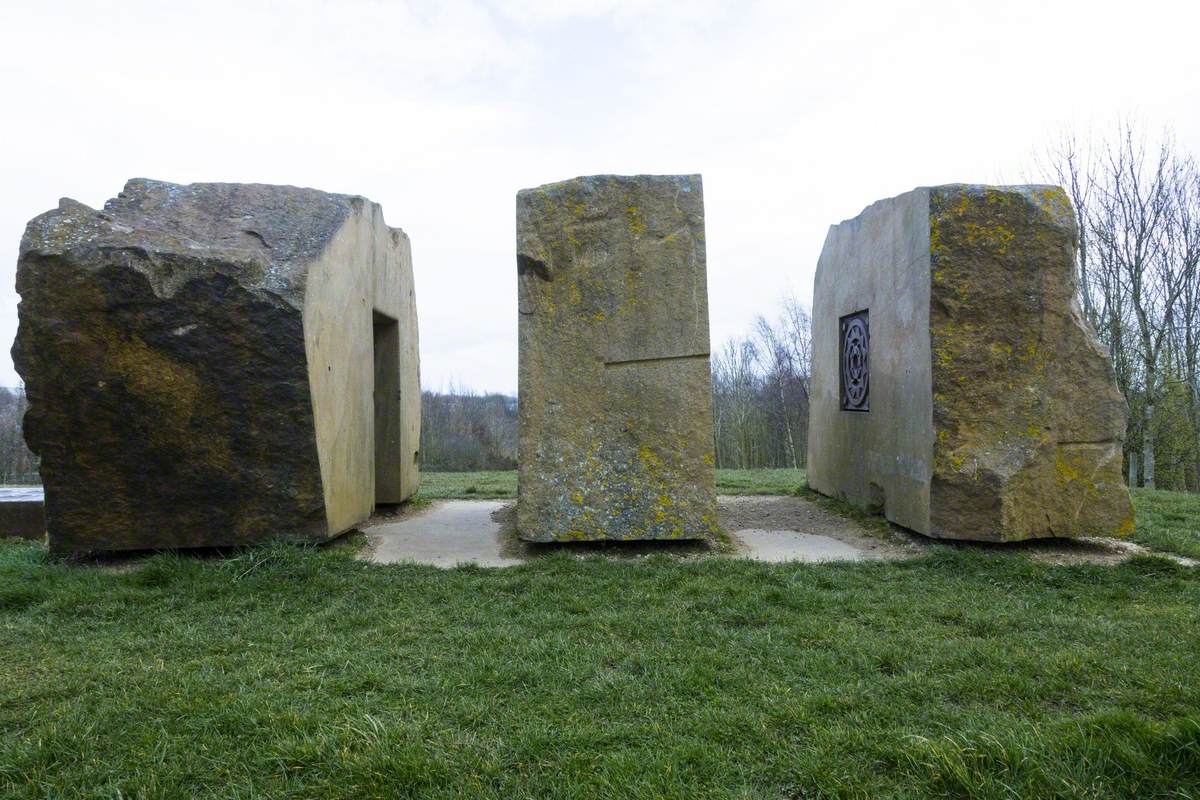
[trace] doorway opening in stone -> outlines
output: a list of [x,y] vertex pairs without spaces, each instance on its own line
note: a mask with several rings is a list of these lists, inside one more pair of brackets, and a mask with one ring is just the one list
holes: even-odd
[[400,349],[399,326],[397,320],[375,311],[373,315],[374,402],[374,427],[375,505],[399,504],[403,500],[401,480],[401,408],[400,385]]

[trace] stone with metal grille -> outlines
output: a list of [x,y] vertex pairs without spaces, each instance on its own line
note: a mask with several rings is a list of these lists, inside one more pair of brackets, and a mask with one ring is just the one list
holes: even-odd
[[843,410],[858,411],[867,411],[869,407],[868,397],[869,391],[869,318],[867,309],[841,318],[840,325],[841,406]]

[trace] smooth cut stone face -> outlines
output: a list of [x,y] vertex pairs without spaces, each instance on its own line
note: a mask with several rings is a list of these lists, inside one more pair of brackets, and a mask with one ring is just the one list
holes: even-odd
[[699,175],[683,176],[599,176],[579,178],[519,192],[517,199],[517,265],[519,276],[519,470],[518,533],[530,541],[685,539],[709,537],[716,532],[716,513],[702,184]]
[[1074,262],[1076,222],[1066,194],[1058,187],[951,185],[921,189],[871,205],[857,217],[830,228],[818,266],[814,289],[813,356],[808,481],[815,490],[883,512],[891,521],[936,538],[1010,541],[1034,538],[1127,535],[1133,527],[1132,505],[1120,473],[1126,411],[1107,357],[1079,310]]

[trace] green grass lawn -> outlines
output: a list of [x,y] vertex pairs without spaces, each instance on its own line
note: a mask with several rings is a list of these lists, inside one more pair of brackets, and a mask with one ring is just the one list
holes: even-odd
[[[550,555],[509,570],[372,565],[353,559],[353,542],[322,549],[272,545],[224,558],[161,554],[128,571],[58,564],[38,545],[9,541],[0,552],[0,798],[659,798],[1200,798],[1200,571],[1155,558],[1136,558],[1118,566],[1053,566],[1031,562],[1018,552],[941,546],[912,561],[772,566],[732,559],[687,560],[661,555],[632,561]],[[1196,556],[1200,505],[1191,495],[1138,491],[1139,539],[1152,546]],[[426,474],[422,495],[492,497],[512,493],[513,473]],[[801,472],[719,476],[723,492],[795,488]]]
[[[421,471],[420,497],[427,499],[481,499],[516,498],[516,471],[492,471],[461,473]],[[719,468],[716,472],[717,491],[722,494],[786,495],[795,492],[804,482],[803,470],[783,469],[731,470]]]
[[1137,489],[1133,493],[1137,519],[1134,540],[1152,548],[1200,559],[1200,495],[1190,493]]
[[516,497],[517,479],[517,471],[439,472],[430,472],[422,470],[420,476],[419,497],[425,499],[507,499]]
[[715,474],[718,494],[739,495],[787,495],[792,494],[805,485],[805,471],[797,469],[755,469],[749,470],[717,469]]
[[8,543],[0,546],[0,791],[4,798],[354,798],[358,797],[569,798],[1065,797],[1184,798],[1200,794],[1200,571],[1145,557],[1116,567],[1039,565],[1013,554],[945,548],[908,562],[825,565],[768,565],[729,559],[685,561],[661,555],[632,562],[553,555],[507,571],[371,565],[351,559],[348,548],[263,547],[226,559],[158,555],[134,572],[55,564],[40,546]]

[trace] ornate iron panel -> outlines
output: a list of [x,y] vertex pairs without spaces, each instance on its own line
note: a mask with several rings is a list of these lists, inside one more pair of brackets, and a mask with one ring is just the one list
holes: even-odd
[[841,409],[849,411],[860,411],[865,412],[869,410],[869,310],[860,311],[840,318],[840,367]]

